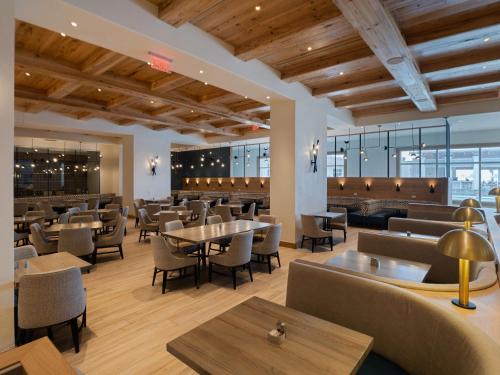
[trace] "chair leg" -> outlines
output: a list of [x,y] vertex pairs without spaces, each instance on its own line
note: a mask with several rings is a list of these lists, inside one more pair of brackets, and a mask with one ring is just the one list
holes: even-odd
[[304,241],[305,237],[303,234],[301,243],[301,247],[302,249],[304,245]]
[[251,266],[251,262],[250,262],[246,265],[248,265],[248,270],[251,282],[253,282],[253,276]]
[[21,345],[27,343],[27,330],[19,328],[19,340]]
[[271,260],[271,256],[269,255],[267,255],[268,271],[270,275],[272,272]]
[[141,239],[143,231],[141,228],[139,238],[139,242],[141,242]]
[[138,217],[136,217],[135,220],[135,228],[137,228],[139,221]]
[[163,275],[162,288],[162,294],[165,294],[166,287],[167,281],[168,273],[167,271],[163,271]]
[[209,263],[209,268],[208,281],[211,282],[212,282],[212,263]]
[[123,253],[122,244],[119,244],[118,246],[121,258],[122,259],[124,259]]
[[312,253],[314,253],[314,249],[316,244],[316,239],[314,238],[310,240],[312,240],[312,250],[311,248]]
[[75,353],[79,353],[79,334],[78,327],[77,318],[73,318],[70,322],[72,335],[73,342],[75,350]]
[[82,327],[86,327],[87,325],[87,320],[86,307],[82,315]]
[[197,289],[199,289],[198,272],[198,266],[196,265],[192,268],[194,268],[194,273],[195,285]]
[[96,264],[97,254],[97,248],[94,248],[94,250],[92,254],[92,264],[96,265],[94,264]]
[[346,242],[346,237],[347,233],[345,229],[343,230],[344,234],[344,242]]
[[329,242],[331,250],[332,252],[333,250],[333,239],[332,237],[328,237]]
[[232,273],[233,283],[233,289],[236,290],[236,271],[235,267],[232,267],[231,269]]
[[153,278],[152,282],[152,286],[156,285],[155,284],[155,281],[157,272],[157,268],[155,267],[154,267]]
[[281,268],[281,266],[279,252],[277,252],[276,255],[279,267]]

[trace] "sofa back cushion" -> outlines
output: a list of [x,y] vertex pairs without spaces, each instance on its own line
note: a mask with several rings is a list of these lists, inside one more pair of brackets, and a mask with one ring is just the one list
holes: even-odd
[[453,206],[448,206],[435,204],[409,203],[408,206],[407,217],[414,219],[434,220],[441,221],[451,221],[452,213],[459,207]]
[[437,248],[437,241],[419,238],[401,236],[379,233],[372,233],[360,232],[358,236],[358,251],[397,258],[423,263],[430,264],[431,268],[427,276],[426,281],[432,283],[458,283],[458,259],[445,256],[440,253]]
[[395,363],[409,373],[413,374],[440,375],[477,375],[500,374],[500,347],[489,337],[453,314],[433,304],[422,297],[398,287],[314,266],[311,262],[297,260],[290,263],[286,299],[286,306],[374,337],[374,352]]

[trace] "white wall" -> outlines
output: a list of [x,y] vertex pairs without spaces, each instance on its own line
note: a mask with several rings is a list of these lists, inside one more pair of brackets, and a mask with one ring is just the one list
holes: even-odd
[[1,0],[0,5],[0,121],[1,126],[0,145],[0,159],[2,163],[2,173],[3,177],[0,182],[0,194],[4,208],[0,214],[1,221],[6,225],[0,226],[0,280],[0,352],[13,346],[14,340],[13,327],[14,329],[13,318],[14,298],[13,291],[14,269],[12,221],[13,213],[13,188],[12,181],[13,171],[14,135],[14,42],[15,38],[14,7],[14,0]]
[[122,195],[123,193],[121,189],[122,187],[120,183],[121,176],[120,165],[121,145],[100,144],[99,149],[103,157],[100,162],[100,192],[104,194],[107,193],[115,193],[118,195]]

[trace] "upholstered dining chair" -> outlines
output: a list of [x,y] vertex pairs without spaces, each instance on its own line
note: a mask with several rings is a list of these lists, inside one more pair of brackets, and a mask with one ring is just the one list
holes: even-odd
[[94,217],[91,215],[82,215],[78,214],[80,215],[71,216],[69,220],[69,223],[89,223],[94,221]]
[[[122,217],[126,219],[126,223],[128,222],[129,208],[129,206],[123,206],[122,209]],[[126,237],[127,233],[127,228],[125,224],[125,229],[124,234]]]
[[217,199],[214,206],[213,207],[209,207],[207,215],[210,216],[216,215],[215,211],[215,207],[218,206],[220,206],[222,203],[222,198],[217,198]]
[[83,228],[65,229],[61,229],[59,234],[58,247],[57,246],[58,252],[67,252],[72,254],[78,257],[89,257],[93,254],[94,250],[94,246],[91,229],[87,227],[81,227]]
[[254,201],[249,207],[249,208],[247,212],[240,215],[238,217],[239,220],[254,220],[254,219],[256,204]]
[[333,240],[331,231],[326,231],[321,228],[319,223],[315,217],[310,215],[301,214],[302,229],[303,233],[301,244],[301,248],[303,248],[305,239],[310,239],[312,243],[311,251],[313,252],[316,245],[316,241],[322,239],[328,239],[330,246],[332,252],[333,250]]
[[[230,242],[231,242],[231,238],[224,238],[216,240],[209,242],[207,253],[207,255],[209,255],[211,250],[215,250],[219,252],[224,251],[227,246],[229,246]],[[215,216],[211,216],[207,217],[206,222],[207,220],[207,225],[217,224],[221,224],[223,223],[222,219],[220,215],[213,215]],[[213,249],[211,245],[215,244],[219,246],[219,248],[217,249]]]
[[56,219],[58,218],[59,214],[53,210],[52,205],[48,202],[38,202],[36,205],[38,211],[44,211],[45,215],[44,215],[46,220],[50,220],[51,222]]
[[123,206],[123,196],[114,196],[112,199],[111,204],[118,204],[120,207]]
[[57,248],[58,244],[57,241],[51,240],[48,239],[39,223],[32,223],[30,226],[31,238],[31,242],[35,247],[38,254],[48,254],[57,252]]
[[79,207],[71,207],[67,209],[67,211],[70,215],[71,216],[77,214],[81,211]]
[[76,266],[52,272],[37,273],[24,275],[20,280],[19,285],[18,308],[18,322],[22,344],[26,340],[27,334],[36,329],[47,329],[49,338],[52,339],[52,327],[64,323],[70,323],[75,353],[79,353],[79,335],[78,318],[82,315],[82,326],[86,326],[86,295],[83,285],[81,272]]
[[221,216],[223,222],[227,222],[234,221],[234,217],[232,216],[230,207],[228,206],[220,205],[222,206],[215,206],[215,214]]
[[193,220],[197,219],[204,209],[206,209],[205,203],[199,200],[194,200],[190,202],[190,209],[192,210],[191,219]]
[[163,272],[162,289],[162,294],[164,294],[167,286],[168,272],[177,271],[181,273],[187,269],[193,268],[194,272],[194,279],[196,288],[199,288],[198,279],[199,270],[198,261],[195,257],[190,257],[184,254],[176,252],[177,249],[166,239],[164,237],[155,235],[156,236],[151,236],[151,242],[153,250],[154,264],[154,268],[152,286],[154,286],[157,272]]
[[[233,199],[235,198],[231,199],[228,202],[229,205],[240,205],[243,203],[238,199]],[[242,211],[241,207],[236,207],[238,208],[232,208],[231,211],[236,215],[241,215],[242,213]]]
[[66,224],[69,223],[70,214],[69,212],[65,212],[59,216],[58,223],[62,224]]
[[174,211],[161,211],[159,217],[158,224],[159,222],[159,228],[160,232],[162,232],[166,230],[165,224],[171,221],[178,220],[179,220],[179,217],[178,212]]
[[[169,238],[167,240],[171,246],[175,247],[175,252],[186,254],[191,254],[200,250],[200,246],[186,241],[179,241]],[[181,229],[185,228],[181,220],[173,220],[165,223],[165,231],[167,232]]]
[[204,226],[206,222],[207,210],[205,207],[201,209],[198,214],[196,220],[192,221],[186,225],[186,228],[202,226]]
[[327,211],[331,212],[344,214],[338,218],[337,218],[330,220],[330,228],[333,230],[342,230],[343,234],[344,242],[346,242],[347,234],[348,223],[347,220],[347,209],[343,207],[332,207]]
[[172,211],[182,211],[187,210],[187,206],[183,205],[173,205],[175,206],[171,206],[170,209]]
[[15,229],[14,231],[14,242],[16,246],[17,246],[21,245],[19,244],[26,245],[29,243],[29,233],[27,232],[17,232]]
[[260,222],[272,224],[277,224],[277,217],[272,215],[259,215],[257,218],[258,221]]
[[25,259],[27,259],[38,256],[38,254],[34,246],[30,245],[24,245],[26,246],[15,247],[14,250],[14,261],[16,262]]
[[146,210],[150,218],[155,221],[158,221],[156,220],[155,219],[155,214],[161,211],[161,205],[159,204],[147,204],[146,206]]
[[43,229],[43,227],[45,223],[45,211],[41,210],[32,210],[34,211],[30,211],[26,212],[25,217],[41,217],[41,218],[37,220],[32,222],[33,223],[38,223]]
[[14,203],[14,216],[24,216],[28,210],[28,203],[18,202],[20,203]]
[[279,253],[279,245],[281,237],[282,228],[282,224],[275,224],[268,229],[263,241],[257,243],[253,245],[252,250],[252,254],[256,255],[259,259],[264,257],[267,258],[268,269],[269,275],[272,272],[271,257],[276,257],[278,262],[279,267],[281,267]]
[[89,216],[89,215],[93,217],[93,221],[98,221],[100,220],[98,211],[96,210],[88,210],[84,211],[81,211],[74,216]]
[[108,214],[106,214],[106,218],[103,217],[102,221],[103,225],[103,226],[107,232],[118,224],[122,217],[122,213],[118,210],[114,210]]
[[142,238],[146,239],[150,232],[154,232],[154,233],[158,234],[159,230],[159,227],[158,222],[154,222],[149,216],[145,208],[141,208],[138,210],[139,218],[139,225],[140,229],[139,242],[140,242]]
[[136,199],[135,201],[134,199],[134,204],[135,222],[135,227],[137,228],[139,224],[139,215],[138,211],[139,209],[144,207],[145,206],[145,202],[144,199]]
[[[127,219],[120,217],[120,220],[114,228],[112,232],[102,235],[98,236],[95,244],[95,248],[93,254],[93,262],[95,265],[97,255],[102,254],[116,253],[116,252],[120,253],[121,259],[124,259],[123,250],[122,246],[127,222]],[[117,250],[111,251],[102,252],[98,252],[98,249],[102,249],[104,248],[117,248]]]
[[248,268],[250,279],[253,283],[253,279],[251,267],[251,259],[252,245],[253,231],[239,233],[234,235],[231,241],[231,243],[227,251],[216,255],[209,255],[209,282],[212,282],[212,276],[213,266],[215,265],[231,269],[233,281],[233,288],[236,289],[236,270],[241,267]]
[[87,201],[88,205],[88,210],[95,210],[99,209],[100,199],[95,197],[91,197],[90,199],[89,197]]

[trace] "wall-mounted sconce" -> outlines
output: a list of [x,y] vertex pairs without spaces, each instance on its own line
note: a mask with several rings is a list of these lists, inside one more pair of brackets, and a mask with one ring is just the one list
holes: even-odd
[[343,191],[344,189],[344,183],[340,183],[339,186],[340,186],[340,190]]
[[263,188],[264,186],[264,180],[260,180],[260,187]]
[[186,185],[189,185],[190,179],[191,178],[186,178],[185,181],[186,181]]
[[311,159],[311,164],[313,167],[313,173],[316,173],[317,171],[317,159],[319,151],[319,139],[315,142],[317,143],[313,143],[311,152],[312,156]]
[[400,183],[396,184],[396,191],[399,192],[400,192],[401,188],[400,190],[400,184],[398,184]]
[[435,188],[433,184],[432,183],[429,187],[429,193],[433,193],[435,192]]
[[247,178],[245,181],[245,187],[248,187],[249,185],[249,181]]
[[235,184],[235,180],[233,179],[231,179],[231,185],[233,188]]
[[222,180],[220,177],[218,180],[218,186],[221,187],[222,185]]
[[199,186],[199,180],[197,177],[195,181],[196,182],[196,186]]
[[367,182],[366,187],[366,191],[370,191],[370,186]]
[[159,163],[159,158],[157,154],[156,156],[151,158],[149,161],[151,173],[152,176],[154,176],[157,174],[157,170]]
[[210,186],[210,178],[208,178],[207,177],[206,182],[207,187]]

